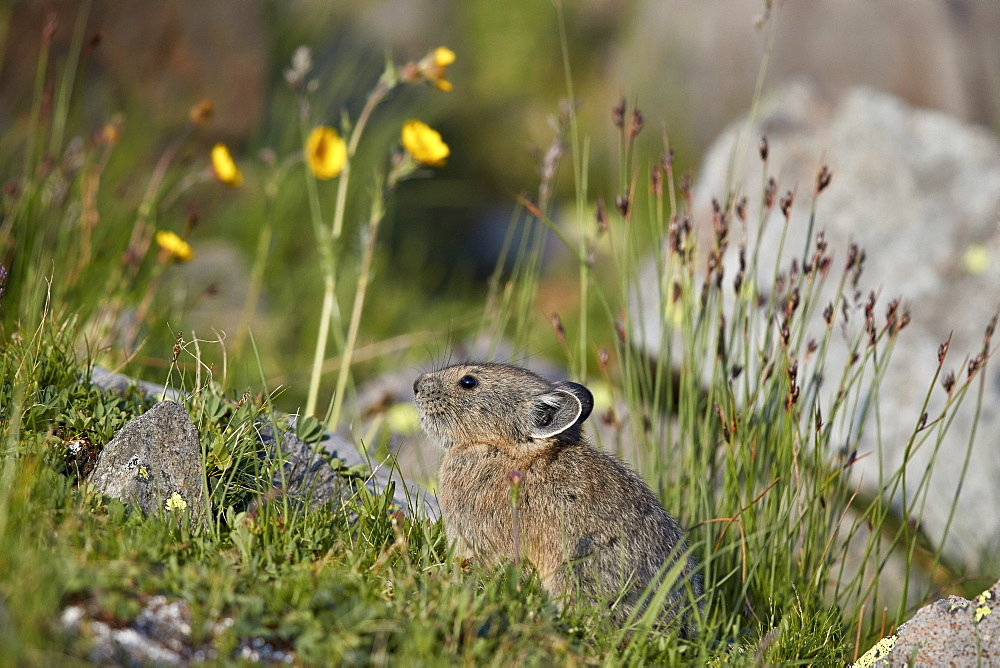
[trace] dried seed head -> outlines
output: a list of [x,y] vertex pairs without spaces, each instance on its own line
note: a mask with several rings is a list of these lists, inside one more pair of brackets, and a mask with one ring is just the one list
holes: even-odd
[[985,357],[983,353],[979,353],[976,357],[969,361],[967,369],[967,377],[971,379],[974,374],[982,368],[985,362]]
[[834,311],[833,304],[829,303],[823,312],[823,317],[828,327],[832,326]]
[[779,206],[785,218],[788,219],[790,215],[790,210],[794,200],[794,193],[790,190],[780,199]]
[[679,186],[682,196],[688,204],[689,210],[691,206],[692,186],[692,179],[690,173],[684,173],[680,180]]
[[777,184],[774,177],[769,177],[768,182],[765,188],[764,199],[765,209],[770,210],[773,206],[777,189]]
[[744,223],[746,222],[747,218],[747,199],[744,195],[738,202],[736,208],[736,213],[739,219]]
[[729,424],[726,419],[722,409],[720,405],[716,403],[715,408],[716,415],[721,423],[724,439],[729,442],[731,433],[730,434]]
[[615,126],[620,129],[624,129],[626,106],[626,100],[624,96],[620,100],[619,104],[614,107],[612,111],[612,119]]
[[663,193],[662,176],[662,168],[660,163],[654,163],[651,168],[650,175],[650,193],[656,197],[661,197]]
[[766,162],[768,159],[768,154],[769,150],[768,143],[766,136],[762,136],[759,143],[759,153],[762,161]]
[[849,244],[847,258],[845,266],[845,271],[850,271],[856,264],[859,252],[859,246],[853,242]]
[[566,341],[565,336],[565,331],[560,317],[558,313],[552,313],[550,316],[550,323],[556,333],[557,337],[561,343],[565,344]]
[[995,331],[1000,313],[995,313],[992,317],[986,328],[984,338],[984,350],[988,351],[990,342]]
[[182,348],[183,340],[183,332],[179,331],[173,348],[172,357],[172,364],[175,364],[177,361]]
[[599,347],[597,350],[597,359],[600,370],[605,373],[607,372],[610,356],[607,350],[603,347]]
[[631,140],[636,137],[643,127],[644,123],[644,117],[638,108],[634,108],[632,114],[631,125],[629,131],[629,139]]
[[664,170],[671,173],[675,155],[674,149],[670,148],[665,154],[661,156],[661,162]]
[[786,399],[786,411],[790,411],[797,402],[799,397],[800,392],[800,388],[797,386],[793,386],[790,391]]
[[823,165],[817,177],[816,190],[816,195],[821,192],[829,185],[832,178],[832,173],[826,165]]
[[615,204],[616,202],[616,207],[619,212],[623,217],[628,218],[629,216],[630,204],[630,200],[628,195],[621,195],[616,197]]
[[942,385],[946,392],[950,396],[955,386],[956,380],[954,372],[949,372],[942,380]]
[[866,251],[862,248],[859,252],[852,277],[852,287],[857,287],[861,275],[863,271],[864,265],[866,258]]
[[911,319],[911,315],[909,309],[905,309],[901,315],[898,320],[898,325],[896,328],[896,333],[897,333],[906,327],[910,323]]
[[598,230],[598,236],[609,231],[609,223],[606,212],[605,205],[603,198],[597,200],[596,211],[596,219]]
[[947,355],[950,345],[951,335],[949,335],[948,339],[943,343],[939,347],[938,354],[938,358],[939,366],[942,365]]

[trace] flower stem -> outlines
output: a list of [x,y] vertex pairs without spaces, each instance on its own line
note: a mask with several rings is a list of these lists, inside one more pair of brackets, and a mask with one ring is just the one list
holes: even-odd
[[380,180],[376,180],[377,193],[373,202],[369,230],[355,295],[346,343],[343,349],[343,354],[338,376],[333,405],[327,423],[334,427],[338,424],[342,407],[351,365],[370,276],[379,225],[384,215],[384,206]]
[[[383,77],[372,91],[351,133],[347,149],[347,158],[340,175],[333,219],[328,240],[317,228],[317,238],[322,256],[321,262],[325,275],[325,288],[323,306],[305,411],[305,415],[314,415],[318,397],[320,379],[330,328],[330,320],[336,309],[335,295],[334,248],[342,233],[346,209],[346,202],[352,162],[362,134],[373,111],[386,97],[393,86]],[[344,352],[344,357],[341,367],[329,426],[334,429],[338,420],[351,356],[350,351],[354,343],[349,336]],[[318,197],[315,192],[315,179],[310,173],[307,177],[310,184],[310,201],[313,205],[314,223],[322,224],[317,215]],[[365,270],[362,274],[356,293],[355,311],[359,310],[363,303]],[[377,226],[374,222],[371,234],[373,244]],[[362,297],[360,304],[357,298],[358,290]],[[352,327],[356,325],[352,314]]]

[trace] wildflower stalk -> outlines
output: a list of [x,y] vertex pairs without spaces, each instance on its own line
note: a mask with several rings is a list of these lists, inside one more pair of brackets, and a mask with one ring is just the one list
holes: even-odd
[[[346,203],[351,170],[351,162],[356,152],[361,136],[374,109],[384,100],[397,82],[395,67],[390,63],[369,96],[350,135],[347,150],[347,157],[340,175],[333,219],[328,239],[322,228],[322,221],[314,176],[310,173],[308,177],[310,203],[313,213],[313,219],[321,254],[321,262],[325,276],[322,310],[304,415],[314,415],[318,398],[320,380],[330,329],[331,320],[335,317],[339,320],[335,294],[336,282],[333,247],[341,237],[346,209]],[[338,379],[338,388],[331,414],[331,427],[336,426],[340,410],[342,385],[346,385],[346,369],[349,365],[350,353],[346,347],[342,347],[344,359]]]
[[[589,160],[589,142],[580,140],[577,115],[575,109],[575,99],[569,59],[568,40],[566,33],[562,3],[557,0],[554,4],[557,12],[561,47],[568,100],[568,116],[573,156],[573,165],[577,214],[578,220],[582,222],[585,218],[586,202],[588,186],[588,172],[585,167]],[[581,235],[580,248],[581,261],[579,267],[580,297],[579,350],[579,359],[576,374],[582,381],[587,378],[588,307],[589,299],[589,267],[587,263],[586,234]]]
[[357,339],[367,288],[369,284],[376,240],[379,227],[385,212],[382,178],[375,178],[376,191],[372,205],[366,244],[355,295],[346,343],[343,349],[342,359],[340,364],[333,403],[327,422],[333,426],[338,424]]

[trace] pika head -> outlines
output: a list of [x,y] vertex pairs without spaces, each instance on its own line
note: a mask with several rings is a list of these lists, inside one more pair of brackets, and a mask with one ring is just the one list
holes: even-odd
[[593,396],[585,386],[567,381],[553,383],[527,370],[495,363],[457,365],[421,375],[414,383],[414,394],[423,429],[446,450],[458,444],[489,443],[495,447],[508,450],[520,450],[536,442],[549,442],[553,439],[574,443],[580,441],[582,424],[593,410]]

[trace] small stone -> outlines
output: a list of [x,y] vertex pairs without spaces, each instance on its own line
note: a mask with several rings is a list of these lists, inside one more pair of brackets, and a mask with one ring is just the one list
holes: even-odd
[[1000,581],[971,601],[954,595],[923,607],[907,622],[900,626],[895,635],[881,640],[853,665],[858,668],[905,665],[995,666],[1000,664],[1000,616],[991,614],[1000,600]]
[[98,492],[138,506],[146,515],[187,512],[201,517],[206,509],[202,455],[197,431],[185,409],[177,402],[165,401],[157,404],[143,415],[132,420],[100,452],[95,469],[89,479]]

